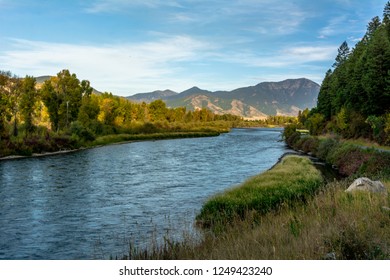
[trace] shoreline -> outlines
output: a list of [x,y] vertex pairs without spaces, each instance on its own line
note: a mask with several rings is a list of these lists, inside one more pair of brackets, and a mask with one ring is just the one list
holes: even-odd
[[[98,144],[85,147],[81,147],[76,149],[62,150],[57,151],[53,152],[33,153],[32,155],[11,155],[3,157],[0,157],[0,162],[5,161],[17,160],[21,159],[38,158],[59,155],[74,153],[90,149],[100,148],[101,147],[113,145],[120,145],[138,142],[149,141],[169,140],[178,139],[192,138],[213,137],[219,136],[223,132],[218,132],[217,136],[215,132],[202,132],[202,135],[199,135],[198,132],[181,132],[177,133],[173,133],[169,134],[159,133],[151,134],[146,136],[142,139],[138,139],[119,141],[110,142],[102,144]],[[113,134],[112,136],[116,137],[120,136],[120,134]],[[180,133],[180,137],[176,137],[179,135]],[[110,134],[106,136],[111,136]]]
[[33,158],[37,158],[51,156],[65,154],[73,153],[88,149],[95,148],[99,146],[93,146],[95,147],[86,148],[88,147],[83,147],[76,149],[66,150],[62,150],[53,152],[37,153],[33,153],[33,154],[29,156],[17,155],[11,155],[3,157],[0,157],[0,161],[16,160],[20,159]]

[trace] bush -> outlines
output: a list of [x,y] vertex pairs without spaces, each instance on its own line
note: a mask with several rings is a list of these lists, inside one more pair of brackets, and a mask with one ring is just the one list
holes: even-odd
[[77,136],[80,140],[87,141],[91,141],[95,140],[96,136],[95,135],[90,129],[83,126],[79,121],[76,121],[71,124],[71,132],[72,134]]
[[301,138],[301,134],[299,132],[295,132],[291,134],[286,139],[286,144],[287,142],[288,146],[295,148],[297,143]]
[[326,161],[327,158],[330,152],[338,145],[338,141],[332,138],[328,138],[324,140],[320,140],[317,151],[316,156],[322,160]]
[[370,159],[371,155],[361,149],[357,147],[348,147],[345,151],[340,157],[336,159],[336,164],[339,168],[339,172],[344,175],[350,176],[356,173],[360,170],[361,166]]
[[370,151],[370,156],[361,166],[358,172],[367,176],[375,177],[379,176],[383,177],[388,178],[390,177],[390,153],[386,152],[372,151]]
[[302,150],[306,153],[311,153],[315,155],[317,154],[318,149],[319,145],[319,141],[318,138],[314,137],[307,137],[302,139],[304,139],[304,140],[301,146],[301,150]]

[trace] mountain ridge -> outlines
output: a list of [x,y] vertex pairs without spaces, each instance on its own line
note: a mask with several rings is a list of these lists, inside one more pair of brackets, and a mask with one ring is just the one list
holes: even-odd
[[185,107],[189,110],[193,110],[206,108],[217,114],[224,114],[228,113],[241,116],[246,119],[264,119],[270,115],[275,115],[296,116],[300,110],[310,109],[316,106],[320,85],[306,78],[301,78],[297,79],[288,79],[278,82],[261,82],[256,85],[238,88],[230,91],[209,91],[195,86],[179,93],[167,89],[171,94],[167,96],[161,96],[161,91],[157,91],[129,96],[125,98],[137,102],[144,102],[149,103],[156,100],[161,99],[166,103],[168,107]]

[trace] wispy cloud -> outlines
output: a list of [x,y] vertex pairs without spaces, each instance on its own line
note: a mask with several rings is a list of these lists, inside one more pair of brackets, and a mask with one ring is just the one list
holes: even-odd
[[171,7],[181,7],[181,4],[179,2],[171,0],[131,0],[133,1],[125,0],[96,0],[84,10],[89,13],[97,13],[118,12],[122,12],[129,8],[138,6],[152,8],[157,8],[166,6]]
[[272,53],[254,53],[253,51],[249,51],[236,53],[226,53],[216,54],[215,57],[217,57],[222,61],[246,65],[252,67],[259,67],[276,68],[294,66],[298,67],[306,64],[331,60],[335,57],[335,52],[337,52],[337,46],[331,45],[329,46],[301,46],[284,48]]
[[101,46],[64,44],[34,41],[16,39],[12,39],[13,50],[3,52],[0,56],[0,65],[10,70],[17,69],[19,74],[44,75],[56,73],[62,69],[67,69],[76,73],[82,79],[89,79],[94,86],[101,90],[108,90],[118,94],[130,93],[133,84],[137,84],[138,88],[144,82],[145,88],[150,87],[149,83],[153,82],[157,88],[163,80],[181,73],[178,64],[182,62],[192,62],[202,58],[202,53],[214,49],[211,44],[200,41],[188,36],[163,37],[156,41],[133,44],[124,44]]
[[344,30],[346,25],[348,25],[347,22],[348,19],[346,15],[340,15],[342,16],[338,16],[331,19],[326,26],[322,28],[319,32],[318,38],[319,38],[323,39],[336,34],[337,34],[344,31],[341,30]]
[[[237,1],[230,5],[226,5],[224,9],[227,14],[233,16],[238,16],[243,18],[248,17],[251,24],[246,27],[246,29],[263,34],[280,34],[278,35],[288,34],[296,32],[304,21],[313,16],[309,11],[305,11],[304,7],[293,2],[264,0],[260,1],[246,0]],[[257,25],[252,25],[254,21]],[[259,20],[254,20],[255,17]]]

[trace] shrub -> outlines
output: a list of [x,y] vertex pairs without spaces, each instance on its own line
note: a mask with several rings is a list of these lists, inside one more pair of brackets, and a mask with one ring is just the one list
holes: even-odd
[[336,164],[339,168],[339,172],[344,175],[350,176],[358,172],[362,165],[366,162],[371,158],[371,155],[357,147],[348,147],[348,149],[337,159],[336,160]]
[[390,177],[390,153],[386,152],[372,151],[370,153],[370,157],[362,164],[359,170],[359,173],[363,174],[366,176],[370,176],[374,177],[381,176],[388,178]]
[[306,137],[304,142],[302,143],[301,150],[302,150],[306,153],[311,153],[315,155],[317,154],[318,149],[319,145],[319,141],[318,138],[314,137]]
[[326,160],[330,152],[338,145],[338,141],[332,138],[326,138],[325,140],[321,140],[319,143],[317,151],[316,156],[322,160]]
[[87,141],[91,141],[95,140],[96,136],[95,135],[90,129],[83,126],[79,121],[76,121],[71,124],[71,132],[72,134],[77,136],[82,140]]
[[290,147],[294,147],[294,149],[297,143],[300,139],[301,138],[301,134],[299,132],[295,132],[293,133],[286,138],[286,142]]

